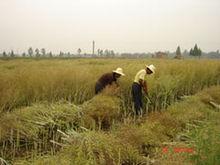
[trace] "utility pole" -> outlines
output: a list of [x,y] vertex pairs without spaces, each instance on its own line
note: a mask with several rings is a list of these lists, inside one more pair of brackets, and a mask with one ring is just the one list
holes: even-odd
[[93,51],[92,55],[94,56],[95,54],[95,41],[93,41],[92,44]]

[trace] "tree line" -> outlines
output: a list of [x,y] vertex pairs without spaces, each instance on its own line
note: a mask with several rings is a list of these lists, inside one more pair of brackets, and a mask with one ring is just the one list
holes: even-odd
[[29,47],[26,54],[26,52],[24,52],[20,55],[22,56],[20,56],[17,54],[15,54],[13,50],[7,53],[4,51],[3,50],[2,57],[11,57],[11,58],[15,57],[26,57],[33,58],[50,57],[48,58],[57,57],[114,57],[118,54],[113,51],[115,50],[111,50],[105,49],[106,50],[99,49],[97,50],[97,54],[94,54],[82,53],[82,49],[80,48],[77,49],[77,53],[75,54],[69,52],[65,52],[61,51],[57,54],[53,54],[52,51],[46,52],[46,50],[45,48],[39,49],[38,48],[34,49],[31,47]]
[[[98,49],[97,48],[97,53],[93,54],[82,53],[82,49],[80,48],[77,49],[76,54],[72,54],[74,53],[60,51],[59,54],[53,54],[52,51],[46,52],[46,48],[37,49],[39,48],[34,49],[30,46],[27,51],[27,53],[25,52],[20,55],[16,54],[15,54],[13,50],[7,53],[4,51],[1,55],[0,53],[0,57],[7,58],[21,57],[26,58],[26,57],[31,58],[41,58],[66,57],[107,57],[111,58],[113,57],[132,58],[147,58],[154,57],[152,56],[156,53],[120,53],[122,54],[116,53],[112,50],[104,49],[106,50]],[[211,58],[220,58],[219,49],[215,52],[210,52],[208,53],[202,52],[201,47],[200,49],[196,43],[195,46],[188,51],[189,50],[184,50],[182,53],[180,46],[178,46],[175,52],[168,52],[170,51],[163,52],[166,54],[171,58],[181,59],[185,57],[196,57],[200,58],[203,54],[204,57]]]

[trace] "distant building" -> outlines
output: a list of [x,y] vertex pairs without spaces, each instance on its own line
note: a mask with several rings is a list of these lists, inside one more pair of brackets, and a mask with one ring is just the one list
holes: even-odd
[[183,59],[182,55],[177,55],[173,58],[176,59]]
[[163,59],[168,58],[168,54],[164,52],[156,52],[153,56],[152,54],[152,58],[158,58]]

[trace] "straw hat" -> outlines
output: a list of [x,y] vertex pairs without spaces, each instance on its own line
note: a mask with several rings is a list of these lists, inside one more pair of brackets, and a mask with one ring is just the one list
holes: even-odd
[[153,75],[155,72],[156,68],[152,63],[151,65],[147,66],[149,65],[146,65],[147,68],[152,71]]
[[123,76],[125,76],[124,72],[123,74],[123,69],[122,68],[118,68],[115,70],[113,70],[113,72],[119,74]]

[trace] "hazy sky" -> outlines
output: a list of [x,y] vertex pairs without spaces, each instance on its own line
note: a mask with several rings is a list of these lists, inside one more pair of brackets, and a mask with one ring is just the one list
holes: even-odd
[[118,52],[146,52],[163,51],[167,50],[174,51],[179,44],[183,50],[190,49],[196,42],[204,51],[208,51],[220,49],[220,0],[0,0],[0,52],[4,51],[8,51],[12,49],[16,52],[22,52],[27,50],[29,46],[36,48],[45,48],[57,53],[61,50],[67,52],[76,53],[77,49],[81,48],[83,52],[89,53],[92,51],[91,44],[94,39],[96,42],[96,48],[106,49],[112,49]]

